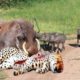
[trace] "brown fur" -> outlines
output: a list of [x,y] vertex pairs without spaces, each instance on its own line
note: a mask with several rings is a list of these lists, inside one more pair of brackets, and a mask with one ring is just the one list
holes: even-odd
[[1,22],[0,25],[0,50],[4,47],[10,47],[8,46],[13,47],[17,47],[16,44],[16,38],[17,39],[19,43],[17,43],[18,44],[21,49],[22,47],[22,45],[25,40],[26,42],[26,48],[31,55],[37,53],[38,49],[37,48],[37,44],[35,39],[36,37],[34,36],[36,36],[35,32],[33,28],[33,24],[31,24],[31,22],[20,19],[18,20],[11,21],[5,22]]

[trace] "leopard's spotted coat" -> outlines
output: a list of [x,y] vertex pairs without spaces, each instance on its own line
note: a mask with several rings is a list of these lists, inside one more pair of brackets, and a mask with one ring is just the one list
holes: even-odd
[[18,74],[27,72],[32,70],[36,70],[36,72],[40,73],[44,73],[50,70],[53,72],[58,71],[56,72],[61,72],[63,69],[63,63],[62,58],[60,54],[56,54],[52,53],[53,54],[44,55],[42,52],[38,53],[37,54],[30,57],[26,56],[24,52],[24,51],[19,50],[13,47],[9,47],[2,49],[0,53],[0,61],[2,61],[2,63],[0,65],[0,69],[4,69],[13,68],[14,70],[14,75],[18,75]]

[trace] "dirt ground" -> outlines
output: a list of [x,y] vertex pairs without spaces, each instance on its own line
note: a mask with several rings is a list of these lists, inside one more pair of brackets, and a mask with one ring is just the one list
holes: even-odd
[[66,42],[65,47],[66,47],[64,51],[63,50],[62,55],[64,63],[64,69],[62,73],[54,73],[50,72],[50,71],[44,74],[38,74],[34,71],[26,73],[22,75],[17,76],[13,76],[12,72],[14,71],[10,70],[6,70],[4,72],[9,76],[4,80],[80,80],[80,47],[76,46],[76,40],[69,40],[67,41]]

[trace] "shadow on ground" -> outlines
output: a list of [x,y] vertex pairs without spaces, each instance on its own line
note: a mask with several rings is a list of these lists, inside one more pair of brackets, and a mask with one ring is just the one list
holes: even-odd
[[76,44],[69,44],[70,46],[75,47],[80,47],[80,45]]

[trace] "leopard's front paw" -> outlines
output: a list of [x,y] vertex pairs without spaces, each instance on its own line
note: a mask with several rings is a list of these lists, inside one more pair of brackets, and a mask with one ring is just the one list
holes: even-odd
[[49,70],[45,69],[39,68],[41,69],[37,69],[36,72],[38,73],[42,73],[40,74],[45,73]]
[[39,73],[41,72],[41,69],[36,69],[36,72]]
[[14,71],[13,74],[14,76],[18,76],[19,75],[19,71]]
[[46,69],[41,69],[41,73],[44,73],[48,72],[48,69],[44,68]]

